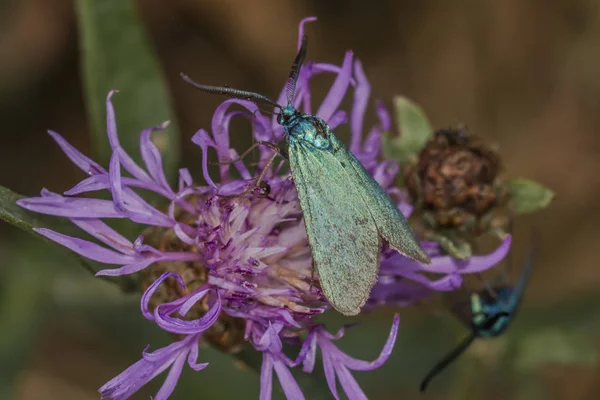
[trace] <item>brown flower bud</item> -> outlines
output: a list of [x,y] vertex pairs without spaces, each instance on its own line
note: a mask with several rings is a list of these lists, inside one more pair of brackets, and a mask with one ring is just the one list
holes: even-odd
[[468,134],[465,128],[442,129],[435,132],[432,138],[422,150],[417,161],[407,165],[404,172],[406,186],[412,199],[423,211],[431,214],[436,225],[443,228],[459,228],[468,223],[475,221],[492,210],[494,206],[502,202],[501,165],[499,158],[496,153]]

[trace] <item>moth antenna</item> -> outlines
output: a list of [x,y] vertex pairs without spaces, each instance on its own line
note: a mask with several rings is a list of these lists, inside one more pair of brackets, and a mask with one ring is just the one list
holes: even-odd
[[[506,267],[503,271],[503,277],[505,284],[509,282],[514,268],[513,261],[513,251],[509,251],[506,260]],[[514,217],[511,212],[508,219],[508,225],[507,229],[509,234],[512,236],[514,233]]]
[[472,344],[476,337],[475,333],[472,333],[466,337],[449,353],[440,360],[430,371],[423,380],[420,386],[420,391],[425,392],[431,380],[441,372],[451,363],[458,357]]
[[525,259],[524,265],[520,274],[518,278],[513,287],[513,292],[515,297],[514,301],[518,303],[524,291],[532,271],[534,262],[538,252],[539,248],[539,235],[535,229],[532,233],[531,243],[527,252]]
[[190,77],[183,73],[179,73],[184,81],[197,89],[210,94],[219,94],[238,99],[250,101],[258,105],[262,103],[267,104],[274,108],[283,108],[283,107],[267,97],[258,93],[231,88],[227,86],[215,86],[203,85],[193,81]]
[[307,35],[303,35],[301,46],[299,51],[293,63],[288,80],[286,84],[286,94],[288,105],[292,104],[293,98],[295,91],[296,85],[298,78],[300,69],[304,61],[306,55],[307,49]]

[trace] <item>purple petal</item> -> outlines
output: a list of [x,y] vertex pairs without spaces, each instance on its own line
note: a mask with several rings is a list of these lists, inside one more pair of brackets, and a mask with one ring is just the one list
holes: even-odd
[[313,17],[306,17],[301,20],[299,24],[298,41],[297,47],[297,51],[299,51],[301,46],[303,35],[304,37],[304,26],[306,23],[313,22],[317,20],[317,17],[311,16]]
[[281,386],[288,400],[304,400],[305,398],[301,390],[288,368],[284,363],[278,360],[275,360],[273,365]]
[[269,353],[265,352],[263,354],[263,360],[261,368],[260,385],[260,393],[259,400],[271,400],[272,396],[272,380],[273,364],[272,357]]
[[151,136],[152,132],[165,129],[169,123],[168,121],[159,126],[143,130],[140,136],[140,148],[141,154],[147,169],[151,177],[164,188],[171,190],[164,174],[162,158],[161,153],[151,140]]
[[[110,187],[110,178],[108,174],[104,174],[100,175],[94,175],[85,179],[72,188],[64,192],[65,195],[71,196],[83,193],[109,189]],[[140,180],[135,178],[123,177],[121,175],[121,182],[124,187],[135,187],[153,191],[169,199],[173,197],[173,192],[169,189],[164,188],[158,185],[149,179],[147,180]]]
[[260,141],[271,141],[273,138],[273,133],[271,127],[271,123],[270,118],[260,113],[255,113],[253,121],[254,131],[254,136],[257,142]]
[[141,180],[149,181],[151,179],[146,172],[138,166],[136,162],[131,157],[120,145],[118,137],[115,115],[114,108],[111,101],[111,96],[119,91],[114,90],[108,93],[106,100],[107,124],[107,134],[111,148],[113,151],[113,156],[118,156],[119,162],[123,167],[135,177]]
[[40,192],[40,196],[43,197],[62,197],[60,194],[53,192],[45,188],[42,188]]
[[376,101],[376,110],[379,120],[379,124],[372,127],[369,132],[364,142],[363,149],[363,153],[374,159],[379,155],[381,148],[381,139],[383,132],[389,131],[391,128],[391,118],[385,106],[381,101]]
[[185,290],[185,285],[182,278],[179,274],[172,272],[165,272],[158,278],[147,288],[142,297],[140,304],[142,313],[145,318],[150,320],[154,320],[154,314],[149,311],[148,305],[151,298],[160,285],[165,280],[169,277],[174,277],[181,288]]
[[375,169],[373,173],[373,178],[384,188],[388,187],[394,183],[396,176],[399,170],[399,166],[397,162],[393,160],[385,160],[380,163]]
[[335,362],[332,358],[332,355],[323,351],[322,348],[322,359],[324,371],[327,383],[332,394],[336,400],[339,400],[339,395],[337,389],[337,385],[335,377],[336,376],[335,371]]
[[205,315],[195,320],[189,321],[171,317],[162,311],[166,304],[162,304],[156,307],[154,311],[154,317],[157,324],[165,331],[178,334],[194,334],[202,332],[206,330],[215,323],[219,316],[221,311],[221,302],[219,297],[214,305],[209,309]]
[[192,177],[188,169],[186,168],[183,168],[179,169],[179,185],[178,187],[179,191],[183,190],[184,188],[192,185],[193,181]]
[[[251,114],[259,112],[258,106],[250,101],[235,99],[229,99],[220,104],[215,111],[212,120],[212,124],[211,126],[216,145],[217,153],[220,161],[227,160],[229,153],[230,146],[229,137],[229,127],[230,119],[225,117],[227,111],[232,104],[237,104],[249,110]],[[226,181],[228,178],[228,166],[223,164],[220,168],[221,181]]]
[[198,335],[198,339],[196,339],[190,350],[190,352],[188,356],[188,364],[192,369],[196,371],[196,372],[206,368],[209,364],[210,363],[198,363],[197,361],[199,349],[198,340],[200,336],[201,335]]
[[56,142],[71,161],[84,172],[89,175],[102,174],[106,173],[105,169],[94,161],[84,155],[71,145],[59,134],[53,131],[49,130],[48,132],[51,136]]
[[210,177],[208,170],[208,148],[211,147],[215,148],[216,146],[212,139],[211,139],[209,135],[204,129],[200,129],[200,130],[196,132],[192,138],[192,142],[199,146],[202,152],[202,168],[204,180],[211,186],[216,188],[217,187],[213,180]]
[[114,149],[120,146],[118,139],[116,121],[114,108],[111,101],[112,96],[116,93],[118,93],[118,90],[111,90],[108,94],[106,98],[106,105],[107,133],[108,139],[112,149]]
[[351,130],[351,142],[350,149],[352,153],[358,153],[360,149],[364,118],[368,101],[370,96],[371,88],[363,69],[361,63],[358,59],[354,61],[354,74],[356,81],[356,87],[354,93],[354,97],[351,114],[350,128]]
[[240,180],[231,181],[226,183],[219,187],[218,194],[224,196],[229,196],[236,195],[240,193],[247,187],[248,183],[244,181]]
[[349,400],[369,400],[365,394],[360,387],[352,375],[349,371],[344,365],[340,365],[336,370],[337,371],[337,375],[341,385]]
[[134,255],[135,253],[132,243],[102,221],[98,219],[72,219],[73,223],[86,232],[104,243],[125,254]]
[[281,323],[277,323],[273,324],[269,321],[269,325],[265,331],[262,335],[259,341],[255,346],[257,350],[265,352],[277,353],[281,353],[282,346],[281,342],[279,338],[279,332],[283,326]]
[[446,274],[451,273],[461,273],[459,274],[481,272],[495,265],[504,259],[510,249],[511,241],[511,235],[506,235],[505,239],[494,251],[487,255],[483,256],[473,256],[466,260],[462,261],[449,256],[441,256],[433,257],[430,264],[424,265],[409,259],[399,254],[395,254],[382,262],[381,268],[382,272],[395,274],[403,276],[407,276],[417,271],[422,271]]
[[[327,72],[331,73],[338,74],[342,71],[341,67],[336,65],[324,63],[313,63],[312,65],[312,69],[313,75],[317,75],[321,73]],[[356,86],[356,82],[355,81],[351,76],[350,80],[350,84],[354,87]]]
[[180,354],[176,359],[171,368],[163,384],[158,392],[154,398],[154,400],[167,400],[174,390],[181,374],[186,358],[186,354]]
[[96,174],[98,175],[93,175],[85,179],[70,189],[64,192],[64,194],[70,196],[88,192],[103,190],[107,189],[109,186],[109,180],[107,174]]
[[120,162],[124,169],[137,179],[141,181],[148,182],[152,182],[152,180],[145,170],[140,167],[135,161],[123,148],[119,146],[113,149],[113,152],[116,152],[118,154]]
[[172,361],[171,357],[173,349],[178,349],[182,346],[178,342],[172,344],[165,348],[157,350],[155,359],[148,359],[144,357],[128,368],[120,374],[108,382],[99,389],[102,399],[124,400],[128,399],[143,386],[165,370],[170,367]]
[[119,276],[132,274],[140,271],[144,269],[153,263],[159,260],[158,258],[148,258],[136,263],[125,265],[123,267],[115,269],[107,269],[99,271],[94,276]]
[[385,105],[382,100],[376,100],[376,112],[380,123],[380,127],[383,132],[391,130],[392,126],[391,117]]
[[407,268],[403,269],[401,268],[394,272],[394,273],[405,278],[418,283],[432,290],[447,291],[451,291],[456,289],[462,285],[462,279],[459,273],[453,273],[447,274],[441,278],[432,280],[415,270],[411,270]]
[[[208,287],[207,289],[199,290],[188,298],[182,305],[179,312],[180,315],[185,316],[190,309],[195,305],[195,303],[204,298],[209,291]],[[217,292],[218,301],[220,302],[220,295],[218,291]]]
[[384,302],[399,307],[405,307],[415,303],[425,298],[430,295],[431,291],[427,288],[404,282],[400,282],[384,283],[381,276],[378,282],[371,293],[370,301],[374,302],[377,305]]
[[457,272],[462,274],[465,273],[475,273],[484,271],[497,264],[503,260],[510,250],[512,238],[507,234],[502,243],[492,252],[487,255],[481,256],[472,256],[467,260],[461,261],[449,256],[433,257],[431,264],[424,266],[419,264],[423,271],[442,273],[448,273]]
[[340,351],[339,357],[343,360],[343,364],[347,366],[350,369],[358,371],[366,371],[375,369],[381,367],[387,360],[391,354],[395,343],[398,331],[400,320],[399,314],[395,314],[390,332],[387,340],[378,358],[371,362],[355,359],[345,354]]
[[339,125],[344,124],[348,121],[347,113],[346,112],[342,110],[337,110],[330,119],[328,123],[329,126],[332,130],[339,126]]
[[316,359],[317,341],[317,328],[311,330],[305,339],[300,351],[297,357],[295,364],[297,364],[301,361],[303,364],[303,371],[307,373],[311,373],[314,369]]
[[126,210],[122,215],[130,219],[135,222],[155,226],[172,227],[175,222],[174,220],[152,206],[132,190],[126,187],[122,192],[123,200]]
[[433,290],[442,291],[453,291],[461,287],[463,280],[460,274],[455,273],[451,273],[442,278],[438,280],[432,280],[424,285]]
[[234,167],[235,166],[243,180],[249,180],[253,178],[242,160],[239,160],[239,156],[236,150],[232,149],[230,149],[229,154],[230,160],[238,160],[233,163]]
[[282,343],[279,336],[279,332],[282,330],[282,326],[279,322],[274,324],[270,324],[265,334],[268,338],[268,351],[273,353],[278,354],[282,352]]
[[321,104],[316,114],[327,122],[339,106],[349,86],[352,73],[352,63],[353,55],[351,51],[347,51],[340,72],[336,78],[327,95]]
[[45,228],[36,228],[34,231],[56,242],[80,255],[93,260],[108,264],[123,264],[135,261],[135,258],[131,255],[122,254],[105,248],[94,243],[82,239],[76,238],[61,234]]
[[123,193],[121,183],[121,175],[120,170],[121,166],[119,160],[119,154],[117,151],[113,151],[110,161],[109,173],[110,183],[110,188],[113,199],[114,206],[118,210],[125,213],[127,212],[123,199]]
[[21,199],[17,201],[18,205],[31,211],[43,214],[47,214],[72,218],[122,218],[126,217],[116,210],[112,201],[96,199],[76,198],[69,198],[53,196],[51,197],[37,197]]

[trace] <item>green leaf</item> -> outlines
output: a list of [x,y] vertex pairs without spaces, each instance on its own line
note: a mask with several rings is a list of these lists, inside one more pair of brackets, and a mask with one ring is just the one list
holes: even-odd
[[[76,236],[80,231],[65,218],[55,217],[34,213],[26,210],[16,204],[17,200],[25,197],[10,190],[10,189],[0,186],[0,218],[10,224],[46,241],[62,248],[63,247],[35,232],[33,228],[48,228],[66,234]],[[80,261],[85,263],[85,267],[95,273],[101,269],[99,265],[90,260],[80,259]]]
[[78,0],[76,3],[79,28],[86,102],[93,129],[93,148],[98,161],[108,166],[111,151],[106,132],[106,120],[105,99],[110,90],[115,89],[121,91],[113,97],[121,145],[137,160],[139,152],[139,135],[141,130],[171,120],[171,124],[165,130],[154,133],[152,139],[163,155],[165,171],[168,179],[173,182],[177,172],[179,152],[179,138],[171,99],[157,61],[149,45],[133,1],[127,0]]
[[9,395],[17,382],[19,374],[27,365],[36,342],[41,333],[41,328],[51,315],[50,304],[51,300],[50,291],[52,284],[51,277],[57,270],[57,261],[51,252],[40,251],[39,246],[32,247],[28,242],[24,247],[23,242],[11,241],[9,254],[3,254],[4,265],[11,267],[1,270],[0,289],[0,318],[2,325],[0,332],[0,368],[3,372],[0,376],[0,398],[13,398]]
[[0,316],[3,328],[0,332],[0,368],[3,372],[0,376],[0,385],[7,389],[13,386],[14,381],[18,374],[25,365],[43,318],[47,295],[45,274],[34,271],[21,263],[11,264],[18,268],[12,269],[3,277],[2,288],[0,292]]
[[596,366],[598,361],[596,352],[596,348],[593,342],[586,334],[572,330],[568,330],[556,328],[547,328],[547,329],[535,331],[522,337],[517,346],[515,362],[516,367],[523,371],[535,371],[540,367],[549,364],[573,365]]
[[399,136],[393,137],[388,133],[384,134],[383,139],[383,150],[385,158],[396,160],[401,163],[408,161],[413,156],[417,155],[431,137],[433,131],[429,122],[422,108],[405,97],[399,96],[394,98],[394,105],[399,132]]
[[[5,221],[18,228],[60,248],[66,251],[64,247],[59,245],[55,242],[47,239],[33,230],[35,228],[48,228],[61,233],[72,236],[81,236],[82,231],[65,218],[49,216],[35,213],[26,210],[16,204],[17,200],[25,197],[10,190],[10,189],[0,186],[0,219]],[[96,262],[85,258],[69,251],[69,254],[73,255],[85,269],[94,274],[98,271],[105,268],[102,264]],[[132,277],[121,277],[116,280],[111,278],[112,282],[118,282],[124,291],[131,291],[132,287],[135,283]]]
[[523,214],[535,212],[549,206],[554,197],[554,192],[537,182],[525,179],[514,179],[508,182],[508,188],[510,199],[510,206],[512,210],[518,214]]

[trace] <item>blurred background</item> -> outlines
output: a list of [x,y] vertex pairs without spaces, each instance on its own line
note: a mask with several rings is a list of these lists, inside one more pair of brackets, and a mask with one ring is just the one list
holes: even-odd
[[[514,259],[522,257],[533,225],[540,230],[543,242],[520,316],[503,337],[477,344],[433,383],[427,395],[418,394],[418,384],[429,368],[465,333],[453,319],[431,304],[403,310],[399,342],[389,362],[378,371],[354,374],[370,399],[596,399],[600,397],[600,371],[597,364],[600,326],[600,112],[600,2],[594,0],[410,1],[308,1],[300,2],[197,0],[141,0],[136,3],[172,98],[181,135],[182,162],[196,177],[200,176],[200,150],[189,141],[196,129],[209,127],[213,111],[223,99],[194,91],[178,78],[182,70],[202,83],[244,88],[275,97],[285,80],[296,49],[298,21],[315,14],[320,20],[309,25],[309,58],[339,64],[346,49],[352,49],[362,61],[374,95],[390,105],[393,95],[402,94],[421,105],[436,128],[466,123],[471,131],[498,145],[509,177],[529,177],[555,190],[556,198],[549,210],[516,220]],[[98,399],[97,388],[135,361],[148,342],[155,348],[167,341],[138,315],[138,297],[122,295],[116,287],[91,276],[62,251],[33,239],[5,223],[0,226],[0,399]],[[83,178],[45,132],[54,129],[89,155],[91,125],[85,109],[77,15],[72,0],[0,0],[0,184],[22,194],[35,196],[43,186],[60,193]],[[206,350],[200,358],[212,363],[203,373],[185,373],[173,399],[258,398],[258,375],[215,351]],[[393,310],[370,315],[341,345],[357,356],[374,360],[385,340]],[[164,378],[160,377],[133,398],[148,399]],[[324,78],[316,83],[316,94],[324,92],[331,82]],[[117,114],[132,106],[114,97]],[[241,150],[250,140],[246,134],[236,146]],[[146,121],[148,127],[163,119]]]

